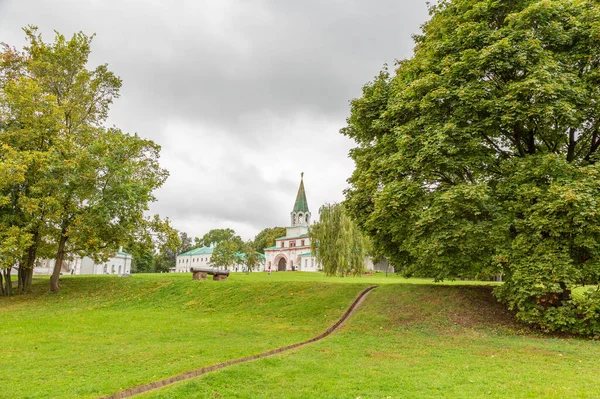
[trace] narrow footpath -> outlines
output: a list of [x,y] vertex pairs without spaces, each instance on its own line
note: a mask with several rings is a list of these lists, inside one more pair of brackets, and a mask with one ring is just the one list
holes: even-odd
[[361,292],[346,311],[342,317],[332,326],[324,332],[308,340],[268,351],[258,354],[236,359],[211,366],[180,374],[173,377],[134,387],[110,395],[104,396],[98,399],[118,399],[129,398],[136,395],[154,390],[182,381],[200,376],[233,365],[267,357],[294,349],[323,339],[338,330],[343,324],[355,311],[362,303],[370,291],[378,286],[371,286]]

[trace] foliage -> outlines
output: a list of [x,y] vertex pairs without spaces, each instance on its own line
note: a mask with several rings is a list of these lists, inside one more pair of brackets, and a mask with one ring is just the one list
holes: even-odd
[[230,228],[224,229],[215,229],[211,230],[207,233],[200,239],[196,239],[195,244],[197,246],[209,247],[212,245],[216,245],[223,241],[229,240],[236,239],[236,234],[234,230]]
[[231,239],[220,241],[215,247],[210,259],[211,264],[216,267],[221,267],[226,270],[235,265],[241,263],[240,254],[239,254],[243,248],[243,242],[239,239]]
[[[55,267],[50,283],[50,291],[59,291],[58,278],[63,260],[71,254],[104,260],[139,233],[141,227],[157,223],[146,223],[144,214],[148,209],[148,203],[154,201],[153,191],[163,184],[169,174],[158,165],[160,147],[151,141],[103,125],[113,100],[118,97],[121,81],[104,64],[88,71],[87,66],[92,38],[79,32],[68,39],[57,32],[54,43],[45,43],[35,27],[24,28],[28,44],[23,53],[4,45],[0,67],[0,148],[0,174],[9,174],[8,179],[0,187],[0,230],[30,239],[15,241],[20,243],[11,256],[19,261],[19,285],[24,291],[30,287],[33,267],[38,256],[49,257],[50,252],[55,254]],[[7,230],[6,226],[16,226],[19,230]],[[168,229],[168,221],[162,227]]]
[[329,276],[338,275],[359,275],[365,272],[365,261],[367,246],[367,241],[356,225],[346,213],[341,204],[326,204],[319,209],[320,220],[308,229],[311,242],[311,249],[318,263],[322,265],[324,273]]
[[261,252],[258,251],[253,241],[249,241],[244,244],[241,256],[241,260],[246,268],[246,273],[250,272],[255,269],[260,265],[263,260],[264,256]]
[[534,1],[452,0],[431,7],[432,19],[422,27],[412,59],[400,61],[392,77],[385,68],[375,80],[363,87],[363,96],[352,101],[350,118],[342,133],[354,139],[359,146],[350,152],[356,164],[345,203],[351,215],[372,238],[376,249],[409,274],[446,278],[459,276],[488,277],[501,272],[506,282],[496,293],[524,320],[547,329],[593,334],[600,333],[599,301],[590,296],[587,310],[571,301],[570,291],[577,282],[598,283],[600,274],[600,214],[597,210],[600,194],[598,155],[600,144],[600,5],[594,2],[563,0]]
[[170,236],[168,241],[162,241],[168,244],[170,241],[170,245],[161,245],[159,248],[159,252],[154,258],[154,268],[147,270],[140,270],[136,272],[157,272],[164,273],[169,272],[169,269],[176,266],[176,259],[177,255],[188,251],[192,248],[192,239],[188,236],[186,232],[179,232],[175,231],[172,236]]
[[275,239],[286,235],[286,231],[285,227],[273,227],[271,228],[266,228],[264,229],[256,235],[253,241],[253,245],[256,250],[262,254],[264,254],[264,248],[270,247],[275,245]]

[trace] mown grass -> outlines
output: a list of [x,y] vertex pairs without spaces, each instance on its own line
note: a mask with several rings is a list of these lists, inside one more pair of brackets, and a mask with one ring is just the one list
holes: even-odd
[[69,276],[62,279],[62,292],[57,295],[46,294],[48,279],[35,280],[33,294],[0,299],[0,334],[3,338],[0,345],[0,398],[92,398],[208,365],[260,352],[310,338],[325,329],[341,316],[348,305],[366,284],[312,283],[308,281],[283,281],[285,276],[282,272],[277,282],[277,276],[233,276],[226,282],[192,281],[191,274],[173,275],[141,275],[125,278],[110,276]]
[[510,314],[490,296],[490,287],[406,285],[382,285],[371,293],[363,305],[341,331],[320,342],[273,357],[235,366],[141,396],[140,399],[221,398],[525,398],[600,398],[597,369],[600,348],[597,342],[570,338],[546,337],[517,323]]
[[63,279],[63,291],[57,295],[46,294],[48,280],[36,280],[33,294],[0,299],[0,333],[4,337],[0,346],[0,398],[92,398],[198,368],[307,339],[326,329],[341,315],[358,292],[370,285],[379,284],[342,330],[324,340],[284,354],[238,365],[141,396],[140,398],[534,398],[600,398],[597,369],[600,347],[593,341],[543,336],[522,326],[490,296],[491,287],[462,282],[448,282],[442,285],[423,279],[408,280],[380,273],[370,277],[350,278],[329,278],[312,273],[233,274],[227,282],[192,281],[190,273],[162,275],[137,275],[126,279],[109,276],[68,276]]

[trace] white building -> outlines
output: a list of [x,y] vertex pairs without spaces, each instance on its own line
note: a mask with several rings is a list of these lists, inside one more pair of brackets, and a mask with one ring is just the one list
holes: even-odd
[[[102,274],[131,274],[132,259],[132,255],[123,252],[121,247],[118,252],[112,257],[105,262],[95,264],[94,260],[88,257],[75,257],[71,260],[64,260],[62,265],[61,272],[63,275],[70,274],[79,275]],[[34,274],[39,275],[51,275],[53,271],[55,263],[55,259],[42,259],[34,268]]]
[[[175,268],[171,268],[170,272],[182,273],[183,272],[190,272],[192,267],[201,268],[209,268],[214,267],[211,263],[212,254],[214,250],[214,246],[202,247],[196,248],[176,256],[176,264]],[[239,252],[238,255],[239,263],[231,267],[230,271],[243,271],[244,267],[242,260],[245,255]],[[256,271],[264,271],[264,260],[257,266]],[[216,267],[220,269],[226,269],[223,267]]]
[[311,253],[310,242],[308,235],[308,229],[311,219],[311,213],[308,206],[303,181],[303,173],[294,206],[290,216],[291,226],[286,227],[286,236],[277,238],[274,246],[265,248],[265,268],[268,270],[284,271],[288,270],[309,271],[319,271],[321,268],[316,259]]
[[210,262],[211,257],[215,247],[204,247],[196,248],[176,256],[176,264],[175,268],[170,270],[170,271],[179,273],[184,272],[190,272],[191,267],[211,267]]

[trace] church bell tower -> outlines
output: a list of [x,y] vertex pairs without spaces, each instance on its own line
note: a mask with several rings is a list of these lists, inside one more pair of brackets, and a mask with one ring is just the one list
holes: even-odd
[[309,210],[304,187],[303,180],[303,173],[301,173],[301,180],[299,188],[293,210],[291,213],[291,227],[304,226],[308,227],[310,223],[311,214]]

